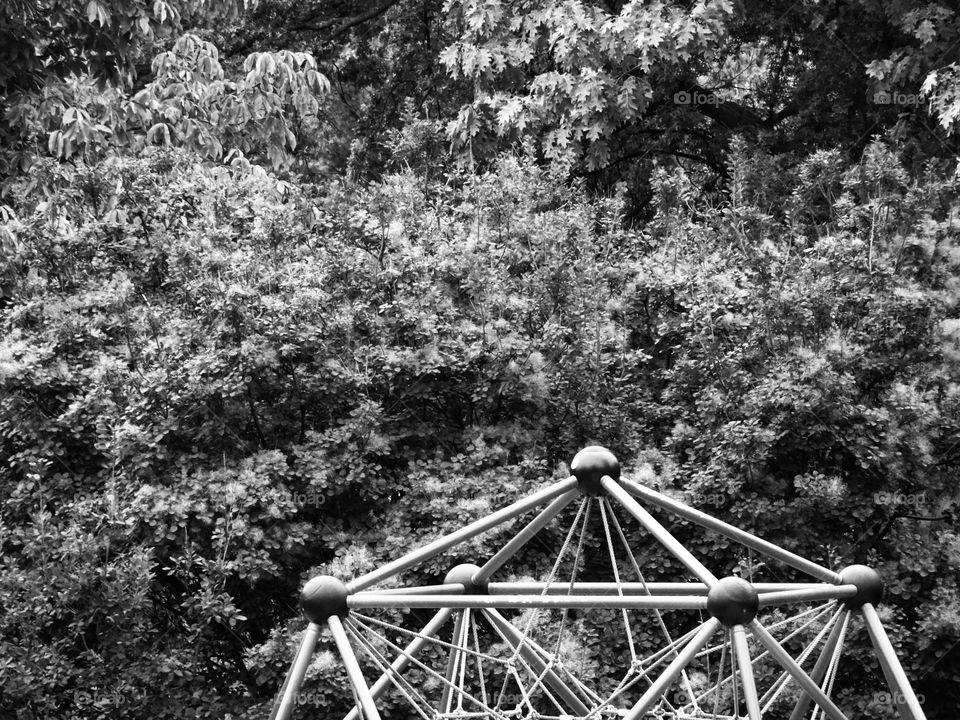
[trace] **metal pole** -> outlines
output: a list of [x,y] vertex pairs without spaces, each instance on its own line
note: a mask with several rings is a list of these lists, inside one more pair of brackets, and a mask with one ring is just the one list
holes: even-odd
[[[619,584],[612,582],[585,582],[577,581],[574,587],[579,595],[630,595],[706,595],[709,589],[705,584],[698,582],[623,582]],[[520,595],[524,594],[543,595],[567,595],[570,589],[569,583],[563,582],[526,582],[492,582],[487,585],[487,592],[491,595]],[[820,590],[828,592],[836,592],[837,586],[824,583],[752,583],[753,588],[761,595],[790,590]],[[382,594],[398,594],[391,590]]]
[[[435,635],[449,619],[453,612],[451,609],[444,608],[438,611],[435,615],[420,632],[421,637],[415,637],[406,647],[403,652],[378,679],[370,689],[371,696],[376,701],[384,694],[393,681],[393,678],[403,673],[409,665],[412,657]],[[355,706],[343,720],[359,720],[359,711]]]
[[299,692],[319,636],[320,626],[314,623],[309,623],[300,644],[296,657],[286,677],[279,696],[275,702],[269,720],[289,720],[296,702],[296,697]]
[[440,713],[449,713],[452,700],[452,695],[456,682],[456,675],[461,656],[461,643],[465,619],[465,612],[459,611],[456,616],[452,638],[451,645],[456,646],[450,648],[445,675],[447,682],[443,687],[440,709]]
[[463,593],[464,589],[463,585],[458,583],[422,586],[391,588],[374,591],[379,595],[423,595],[454,594]]
[[839,574],[756,536],[731,525],[628,479],[621,478],[620,483],[631,493],[642,499],[747,546],[760,553],[773,557],[788,565],[827,582],[834,584],[842,584],[843,580]]
[[502,609],[551,608],[577,608],[581,609],[608,608],[618,609],[707,610],[707,597],[688,595],[677,596],[563,595],[385,595],[372,592],[353,594],[347,598],[347,604],[350,609],[371,608],[461,608],[498,608]]
[[520,632],[516,627],[495,610],[484,610],[483,613],[493,628],[523,659],[533,673],[542,678],[544,683],[558,696],[569,704],[569,709],[578,715],[584,716],[589,714],[590,710],[564,681],[551,669],[547,669],[547,663],[544,658],[550,656],[540,646]]
[[[697,582],[681,583],[650,582],[645,584],[637,582],[623,582],[619,584],[612,582],[585,582],[577,581],[574,586],[578,595],[639,595],[643,596],[674,595],[707,595],[708,589],[706,585]],[[568,595],[571,589],[568,582],[526,582],[493,582],[488,584],[487,591],[489,595]]]
[[380,720],[379,713],[356,658],[339,616],[331,615],[327,620],[327,625],[330,630],[340,654],[350,682],[357,696],[365,720]]
[[890,690],[898,707],[899,713],[903,720],[927,720],[924,713],[892,645],[872,604],[864,603],[861,609],[871,641],[875,649]]
[[480,519],[454,532],[440,538],[350,582],[346,586],[349,593],[355,593],[433,557],[458,544],[474,537],[500,524],[520,516],[529,510],[557,497],[576,487],[578,483],[575,477],[571,477],[553,484],[486,517]]
[[[810,674],[811,680],[818,685],[823,681],[830,664],[831,658],[839,640],[846,618],[849,614],[849,609],[833,618],[835,624]],[[810,694],[803,689],[790,716],[789,720],[801,720],[805,717],[811,701]]]
[[715,618],[711,618],[698,629],[696,634],[677,655],[664,671],[625,716],[623,720],[640,720],[643,716],[663,695],[686,666],[693,660],[696,655],[709,641],[722,624]]
[[608,476],[604,476],[601,480],[603,488],[621,503],[625,509],[639,521],[666,549],[684,564],[690,572],[711,588],[718,582],[717,578],[679,542],[629,494],[615,481]]
[[849,584],[847,585],[832,585],[816,588],[800,588],[759,594],[759,608],[776,605],[813,601],[821,601],[833,599],[839,600],[854,597],[858,591],[857,586]]
[[544,527],[564,508],[577,496],[578,490],[570,490],[557,498],[526,526],[478,570],[472,578],[472,582],[476,585],[481,584],[492,576],[494,572],[504,565],[510,558],[538,532]]
[[[288,692],[292,676],[296,666],[295,661],[289,667],[278,694],[276,695],[269,718],[269,720],[276,720],[280,715],[284,700]],[[299,654],[307,635],[305,635],[298,647],[297,656]],[[283,720],[289,717],[289,711],[284,711],[284,715]],[[293,691],[294,695],[297,691]]]
[[[708,587],[701,583],[656,583],[622,582],[619,586],[613,582],[583,582],[577,581],[574,586],[578,595],[617,595],[621,593],[625,595],[707,595]],[[567,595],[571,590],[568,582],[556,582],[548,584],[544,582],[491,582],[486,589],[489,595]]]
[[821,689],[780,645],[777,640],[754,618],[748,625],[754,636],[769,652],[772,657],[780,664],[826,713],[835,720],[847,720],[846,716],[824,693]]
[[761,720],[761,714],[758,695],[744,625],[738,624],[732,628],[732,645],[739,669],[742,689],[747,707],[749,720]]

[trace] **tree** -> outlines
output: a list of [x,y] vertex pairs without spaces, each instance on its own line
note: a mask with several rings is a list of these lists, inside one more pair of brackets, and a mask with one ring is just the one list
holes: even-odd
[[405,161],[394,152],[398,145],[409,145],[410,135],[420,135],[432,165],[443,165],[448,143],[443,131],[444,119],[454,115],[466,97],[464,84],[450,79],[436,59],[440,51],[453,37],[447,22],[442,0],[371,0],[367,2],[296,2],[292,0],[262,0],[254,11],[243,16],[237,24],[225,28],[216,40],[227,58],[241,58],[253,50],[266,51],[295,48],[309,52],[318,60],[318,67],[331,79],[332,93],[318,114],[323,142],[317,144],[319,153],[314,165],[314,175],[345,171],[356,177],[378,178],[383,172],[397,169]]
[[188,32],[177,39],[170,50],[157,55],[152,64],[153,79],[132,97],[117,90],[106,103],[95,94],[91,83],[74,83],[73,106],[64,111],[59,128],[49,131],[48,151],[56,157],[69,158],[76,152],[101,153],[108,148],[131,153],[149,143],[189,148],[212,160],[240,157],[245,153],[266,159],[275,168],[290,166],[297,148],[299,131],[315,116],[330,83],[318,72],[313,57],[300,52],[253,53],[244,60],[243,75],[234,80],[226,78],[216,47]]
[[440,56],[450,73],[473,84],[474,96],[449,126],[456,144],[482,156],[498,137],[509,142],[524,134],[536,137],[544,158],[562,160],[607,179],[629,176],[629,168],[645,159],[665,155],[697,161],[722,174],[724,152],[733,133],[760,138],[774,152],[803,154],[825,146],[844,145],[853,158],[863,150],[872,135],[888,130],[912,137],[922,155],[946,156],[954,152],[941,133],[924,131],[925,111],[919,101],[922,78],[956,52],[954,12],[932,3],[914,2],[892,8],[880,2],[854,8],[846,3],[736,3],[702,0],[692,3],[589,2],[447,3],[457,24],[457,38]]
[[3,149],[3,175],[27,168],[36,149],[32,128],[40,101],[55,102],[58,84],[71,77],[90,77],[101,85],[129,87],[135,82],[137,66],[145,60],[154,44],[193,24],[234,17],[247,3],[243,0],[210,3],[205,0],[158,0],[151,5],[127,0],[91,0],[86,3],[61,3],[54,0],[13,0],[0,7],[0,73],[0,139]]

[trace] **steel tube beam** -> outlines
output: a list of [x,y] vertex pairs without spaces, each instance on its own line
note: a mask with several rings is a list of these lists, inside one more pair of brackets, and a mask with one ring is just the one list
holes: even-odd
[[[404,648],[403,652],[378,679],[370,688],[370,693],[374,701],[379,700],[394,681],[393,679],[403,673],[409,665],[413,656],[437,634],[453,613],[451,609],[444,608],[438,611],[420,632],[421,637],[416,637]],[[359,711],[355,706],[343,720],[359,720]]]
[[356,658],[340,617],[336,615],[332,615],[326,620],[339,652],[350,682],[353,687],[365,720],[380,720],[379,713]]
[[801,588],[764,593],[759,593],[759,608],[776,605],[812,601],[821,601],[833,599],[837,600],[850,598],[856,595],[858,591],[856,585],[850,584],[846,585],[830,585],[813,588]]
[[543,676],[543,682],[555,696],[567,703],[569,708],[574,714],[585,716],[589,714],[590,710],[582,701],[578,695],[552,669],[548,669],[546,660],[547,654],[542,648],[524,635],[511,623],[495,610],[483,610],[483,614],[496,632],[520,655],[531,671],[539,677]]
[[577,479],[573,476],[553,484],[490,515],[479,519],[457,531],[441,537],[383,566],[347,583],[348,593],[355,593],[433,557],[458,544],[481,534],[494,527],[517,517],[534,508],[563,494],[577,486]]
[[[303,645],[304,637],[301,641],[296,654],[294,663],[291,663],[280,689],[274,700],[269,720],[277,720],[278,716],[286,720],[290,713],[285,710],[281,713],[281,709],[284,704],[296,665],[296,657],[298,656]],[[295,697],[296,691],[293,691]],[[290,703],[291,707],[293,703]]]
[[559,514],[578,494],[578,490],[570,490],[551,502],[547,507],[491,558],[474,575],[471,581],[475,584],[480,584],[486,581],[538,532]]
[[722,624],[715,618],[711,618],[701,626],[696,634],[678,654],[651,686],[625,716],[623,720],[640,720],[643,716],[663,695],[669,688],[687,665],[693,660],[696,655],[709,641]]
[[890,690],[898,707],[899,713],[903,720],[927,720],[925,715],[892,645],[872,604],[864,603],[861,609],[871,641],[875,649]]
[[450,647],[445,674],[446,682],[443,687],[440,709],[441,713],[450,713],[453,692],[456,685],[456,675],[461,656],[460,645],[463,633],[465,618],[465,613],[461,611],[456,615],[451,645],[455,647]]
[[290,720],[296,701],[296,697],[299,692],[319,636],[320,626],[314,623],[309,623],[302,639],[295,659],[281,689],[280,695],[274,705],[269,720]]
[[732,643],[738,666],[743,693],[747,708],[749,720],[761,720],[761,714],[759,700],[745,630],[743,625],[737,624],[732,629]]
[[[848,610],[842,614],[833,618],[835,623],[821,652],[810,674],[811,680],[819,686],[823,681],[842,632],[844,623],[849,612]],[[791,714],[789,720],[803,720],[812,701],[811,696],[803,689]]]
[[621,478],[620,483],[632,494],[661,508],[743,544],[760,553],[774,558],[796,569],[833,584],[842,584],[843,580],[839,574],[789,551],[700,511],[635,482]]
[[708,586],[712,588],[718,581],[714,575],[678,541],[624,489],[615,481],[607,475],[601,479],[602,486],[608,493],[619,501],[627,511],[641,523],[652,535],[692,573]]
[[375,591],[377,595],[422,595],[453,594],[464,593],[463,585],[459,583],[448,584],[421,586],[393,588],[384,589]]
[[350,609],[369,608],[579,608],[585,609],[598,608],[678,610],[682,609],[706,610],[708,597],[687,595],[679,596],[650,596],[546,595],[383,595],[371,592],[348,595],[347,604]]
[[[709,589],[705,584],[697,582],[623,582],[618,585],[614,582],[585,582],[577,581],[574,587],[578,595],[619,595],[621,591],[625,595],[706,595]],[[544,582],[492,582],[488,584],[487,591],[489,595],[517,595],[526,594],[567,595],[571,589],[568,582],[555,582],[548,584]],[[826,592],[835,592],[836,585],[824,583],[752,583],[753,588],[761,594],[793,590],[822,590]]]
[[834,720],[847,720],[845,715],[782,647],[777,640],[754,618],[748,626],[757,640],[768,650],[770,654],[794,679],[802,689],[806,691],[817,704]]

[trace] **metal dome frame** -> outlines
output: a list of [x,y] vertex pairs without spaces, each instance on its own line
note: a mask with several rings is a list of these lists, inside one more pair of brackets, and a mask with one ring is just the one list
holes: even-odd
[[[740,694],[748,720],[760,720],[779,693],[792,681],[801,689],[788,720],[804,720],[813,707],[813,717],[849,720],[829,696],[851,614],[860,614],[901,720],[925,720],[925,715],[875,609],[884,591],[879,573],[858,564],[836,572],[622,476],[617,458],[605,448],[593,446],[579,452],[570,466],[572,475],[347,583],[327,575],[314,578],[303,587],[300,604],[309,623],[271,713],[270,720],[290,720],[322,628],[331,632],[356,702],[345,720],[382,720],[376,701],[392,686],[428,720],[540,718],[642,720],[646,718],[740,718]],[[542,646],[498,611],[509,608],[566,610],[600,608],[620,610],[629,633],[628,610],[654,610],[669,641],[666,647],[641,660],[636,656],[618,694],[622,705],[626,690],[642,678],[650,685],[629,707],[616,707],[610,698],[600,697],[572,674],[559,657]],[[556,568],[546,582],[492,582],[492,576],[578,496],[582,496],[581,511],[598,499],[615,574],[615,582],[555,582]],[[718,578],[643,507],[650,506],[718,534],[816,579],[814,583],[753,583],[736,576]],[[464,676],[469,659],[496,661],[483,653],[473,621],[479,616],[513,652],[502,666],[520,682],[519,665],[537,680],[527,690],[545,692],[559,713],[547,716],[536,711],[528,699],[513,711],[502,711],[465,690]],[[610,530],[614,506],[624,510],[698,581],[694,582],[646,582],[636,565],[641,582],[623,582],[617,573]],[[372,590],[374,586],[477,536],[539,508],[538,514],[481,566],[467,564],[454,567],[440,585]],[[689,713],[664,699],[678,678],[688,687],[688,700],[695,695],[684,672],[722,628],[725,636],[717,679],[732,686],[738,704],[734,715],[710,713],[693,700]],[[830,619],[796,660],[756,617],[763,608],[787,607],[802,602],[824,602],[819,616]],[[392,626],[412,638],[404,648],[386,639],[393,660],[363,637],[360,629],[389,624],[352,615],[371,608],[430,608],[438,611],[419,633]],[[421,709],[417,689],[402,677],[409,666],[418,666],[435,676],[444,691],[438,708]],[[762,698],[758,693],[748,636],[780,667],[781,677]],[[673,640],[658,613],[670,610],[693,610],[710,615],[696,629]],[[428,669],[416,656],[431,641],[448,653],[445,673]],[[359,646],[383,672],[371,686],[365,678],[354,650]],[[452,618],[455,624],[451,642],[440,641],[438,633]],[[822,642],[820,653],[809,672],[802,667]],[[729,645],[730,678],[720,679]],[[617,522],[615,529],[628,550],[626,537]],[[557,565],[573,537],[572,527]]]

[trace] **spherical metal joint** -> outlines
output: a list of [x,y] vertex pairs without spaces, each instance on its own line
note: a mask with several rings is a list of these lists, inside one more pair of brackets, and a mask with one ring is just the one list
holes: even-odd
[[859,608],[865,603],[877,604],[882,600],[885,585],[880,575],[876,570],[864,565],[852,565],[839,572],[842,579],[842,584],[856,585],[857,589],[857,594],[845,600],[847,608]]
[[755,617],[759,607],[759,595],[751,584],[742,578],[731,576],[721,579],[708,593],[707,608],[709,613],[727,627],[749,624]]
[[480,569],[476,564],[464,563],[456,566],[449,571],[444,579],[443,584],[459,584],[463,585],[465,594],[487,594],[489,582],[485,580],[479,583],[474,583],[473,578]]
[[608,476],[615,480],[619,480],[621,471],[620,464],[616,457],[612,452],[601,446],[590,446],[578,451],[570,465],[572,474],[576,477],[581,493],[595,497],[605,493],[601,483],[602,477]]
[[320,624],[324,622],[333,615],[343,617],[348,614],[347,598],[349,593],[344,583],[335,577],[323,575],[312,578],[303,588],[300,595],[300,605],[304,614],[309,621]]

